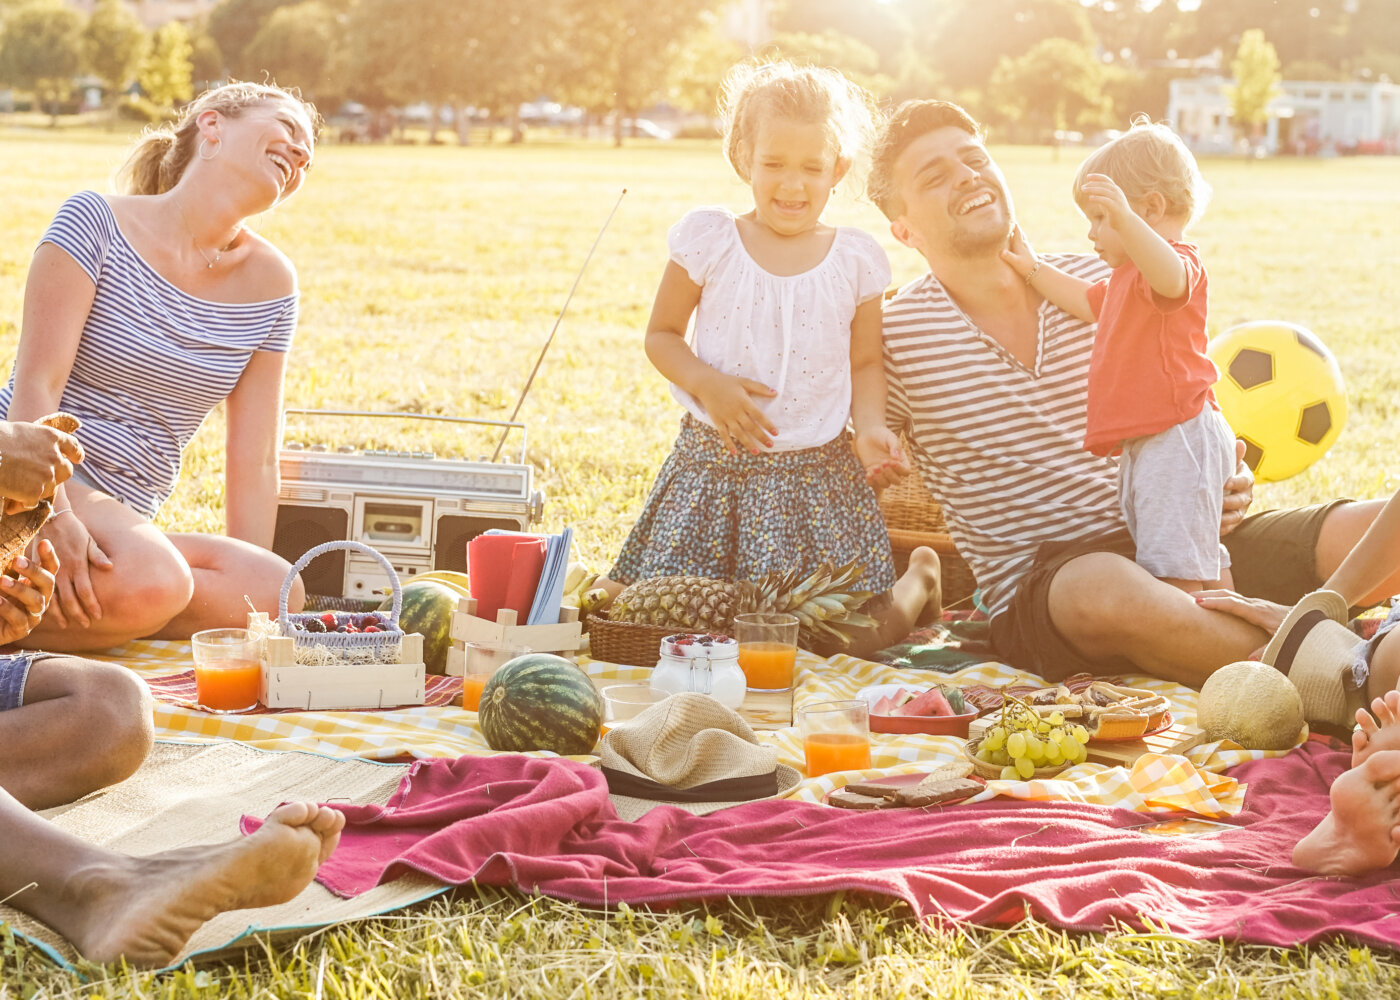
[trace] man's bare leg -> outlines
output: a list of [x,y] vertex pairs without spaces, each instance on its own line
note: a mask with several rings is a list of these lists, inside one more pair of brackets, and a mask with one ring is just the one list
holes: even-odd
[[29,670],[22,707],[0,712],[0,745],[6,749],[0,757],[0,787],[30,809],[39,809],[71,802],[94,790],[118,782],[133,773],[149,753],[153,740],[152,703],[147,685],[126,668],[66,656],[38,659]]
[[1124,657],[1149,674],[1198,688],[1216,668],[1244,658],[1267,642],[1267,634],[1234,616],[1202,609],[1190,595],[1156,578],[1126,558],[1110,553],[1090,553],[1067,562],[1053,578],[1047,595],[1051,621],[1063,637],[1087,659],[1107,661]]
[[80,840],[27,810],[11,796],[0,790],[0,876],[0,897],[61,933],[90,961],[106,962],[124,958],[135,965],[157,967],[170,963],[194,932],[216,914],[229,910],[272,905],[290,900],[305,887],[336,845],[345,819],[338,811],[311,803],[292,803],[279,806],[256,833],[219,845],[188,848],[140,858],[118,854]]
[[1337,778],[1330,791],[1331,810],[1321,823],[1295,846],[1293,860],[1295,866],[1329,875],[1355,876],[1386,867],[1394,861],[1400,849],[1400,750],[1378,750]]

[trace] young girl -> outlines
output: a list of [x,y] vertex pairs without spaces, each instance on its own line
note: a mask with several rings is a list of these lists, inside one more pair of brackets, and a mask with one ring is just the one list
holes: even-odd
[[1074,182],[1074,198],[1089,221],[1094,250],[1114,271],[1109,279],[1091,284],[1038,259],[1018,229],[1003,257],[1039,293],[1069,313],[1098,324],[1090,365],[1086,449],[1101,455],[1120,453],[1119,498],[1136,547],[1138,564],[1160,579],[1191,592],[1206,586],[1229,586],[1229,555],[1218,540],[1224,484],[1236,467],[1234,435],[1217,408],[1212,387],[1219,374],[1206,355],[1207,280],[1195,245],[1183,241],[1185,230],[1203,210],[1210,192],[1189,150],[1169,128],[1139,117],[1128,132],[1092,153],[1081,166]]
[[[690,575],[745,581],[775,570],[814,570],[822,563],[863,562],[860,587],[881,595],[895,583],[888,536],[870,484],[907,468],[896,437],[886,428],[880,301],[892,274],[879,243],[859,229],[829,227],[819,220],[830,195],[868,144],[872,123],[870,97],[835,71],[780,63],[738,66],[724,82],[725,158],[752,190],[755,207],[739,217],[722,208],[700,208],[686,215],[669,233],[670,257],[655,300],[645,342],[648,358],[672,384],[672,393],[686,410],[678,438],[609,577],[621,585],[653,576]],[[685,338],[693,313],[693,341]]]

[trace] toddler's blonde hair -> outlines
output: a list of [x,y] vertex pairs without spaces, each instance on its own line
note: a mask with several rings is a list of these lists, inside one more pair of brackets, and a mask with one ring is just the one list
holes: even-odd
[[724,128],[723,148],[726,159],[744,182],[750,182],[753,149],[759,123],[766,118],[778,118],[802,124],[818,124],[825,128],[833,153],[851,165],[844,179],[859,188],[874,131],[875,103],[866,91],[833,69],[799,65],[783,60],[738,63],[724,78],[719,101]]
[[1198,220],[1210,200],[1211,188],[1202,175],[1194,157],[1181,139],[1165,123],[1154,123],[1145,115],[1138,115],[1133,120],[1129,130],[1091,153],[1081,165],[1075,178],[1073,188],[1076,201],[1083,203],[1082,190],[1088,175],[1096,173],[1108,175],[1121,188],[1130,202],[1138,202],[1151,193],[1159,193],[1165,200],[1167,214],[1185,219],[1188,226]]

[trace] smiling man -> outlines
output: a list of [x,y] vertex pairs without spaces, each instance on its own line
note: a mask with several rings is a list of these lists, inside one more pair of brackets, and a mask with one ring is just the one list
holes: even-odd
[[[931,271],[902,288],[883,314],[891,426],[907,435],[915,468],[942,506],[951,534],[976,576],[992,618],[992,641],[1001,659],[1054,681],[1084,670],[1101,673],[1134,668],[1198,687],[1213,670],[1264,645],[1266,634],[1237,618],[1202,609],[1191,596],[1154,578],[1135,564],[1133,548],[1118,506],[1116,464],[1083,450],[1088,369],[1095,329],[1044,300],[1001,259],[1015,222],[1014,206],[1004,178],[984,145],[980,126],[959,106],[937,100],[903,104],[882,127],[869,187],[898,241],[922,253]],[[1325,580],[1375,517],[1381,504],[1340,502],[1244,517],[1252,482],[1247,473],[1230,480],[1223,526],[1240,592],[1290,604]],[[1057,254],[1046,258],[1067,272],[1093,281],[1108,269],[1093,255]],[[1398,678],[1375,676],[1370,685],[1373,695],[1393,689]],[[1374,597],[1400,590],[1399,572]]]

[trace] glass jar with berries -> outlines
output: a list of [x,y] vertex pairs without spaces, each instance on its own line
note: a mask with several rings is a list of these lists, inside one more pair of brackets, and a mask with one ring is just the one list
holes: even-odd
[[747,682],[738,662],[738,643],[726,635],[680,633],[661,639],[659,660],[651,676],[651,689],[669,694],[689,691],[710,695],[732,710],[739,708],[745,697]]

